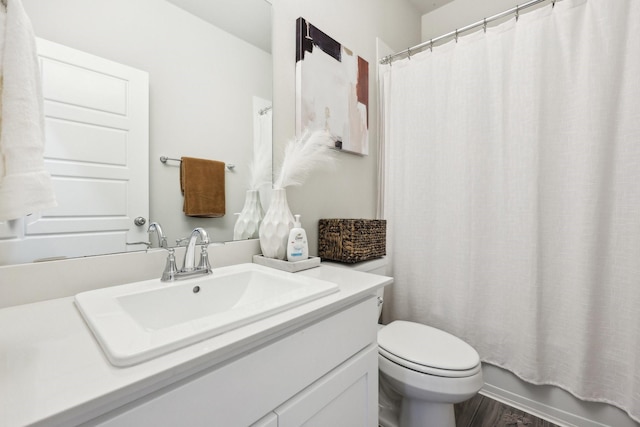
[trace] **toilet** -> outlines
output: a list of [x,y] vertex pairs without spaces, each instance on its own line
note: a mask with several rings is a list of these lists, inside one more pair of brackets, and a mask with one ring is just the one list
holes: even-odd
[[[483,385],[482,371],[479,356],[475,349],[460,339],[448,333],[426,325],[405,321],[395,321],[385,326],[380,325],[378,333],[379,399],[379,424],[383,427],[455,427],[455,422],[453,405],[473,397]],[[374,274],[385,274],[386,260],[382,258],[350,265],[327,262],[325,264],[350,268]],[[379,290],[381,298],[384,290]]]

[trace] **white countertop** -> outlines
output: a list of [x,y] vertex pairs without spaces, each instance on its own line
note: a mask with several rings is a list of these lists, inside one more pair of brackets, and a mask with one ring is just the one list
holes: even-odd
[[308,276],[337,283],[341,291],[303,305],[131,367],[117,368],[110,364],[74,305],[72,297],[62,298],[0,309],[0,426],[47,425],[72,425],[83,422],[204,369],[238,356],[254,347],[274,339],[294,329],[374,293],[376,289],[391,283],[391,278],[322,265],[296,274]]

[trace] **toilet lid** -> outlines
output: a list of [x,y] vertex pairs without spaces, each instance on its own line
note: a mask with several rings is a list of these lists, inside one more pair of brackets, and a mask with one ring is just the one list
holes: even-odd
[[[440,372],[444,371],[476,371],[479,367],[480,361],[479,356],[475,349],[460,339],[448,333],[429,326],[412,322],[400,321],[395,321],[378,331],[378,343],[382,354],[394,356],[395,361],[414,369],[425,372],[430,370],[419,369],[420,366],[432,368]],[[460,376],[452,372],[450,376]],[[402,360],[409,362],[404,364]]]

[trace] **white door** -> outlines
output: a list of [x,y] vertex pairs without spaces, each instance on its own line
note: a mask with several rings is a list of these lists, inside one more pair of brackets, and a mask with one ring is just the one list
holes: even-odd
[[0,264],[27,262],[42,258],[82,256],[145,249],[144,245],[126,245],[147,240],[146,225],[134,225],[134,218],[148,218],[148,151],[149,137],[148,126],[149,96],[148,73],[39,38],[37,42],[43,85],[46,141],[45,148],[45,166],[52,176],[58,207],[0,225]]

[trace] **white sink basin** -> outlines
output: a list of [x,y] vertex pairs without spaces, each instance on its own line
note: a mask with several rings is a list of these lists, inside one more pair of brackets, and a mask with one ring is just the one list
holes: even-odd
[[213,274],[174,282],[162,282],[158,279],[139,282],[81,293],[75,296],[75,303],[112,364],[119,366],[126,366],[138,363],[305,303],[337,291],[339,286],[329,282],[285,272],[254,264],[241,264],[214,269]]

